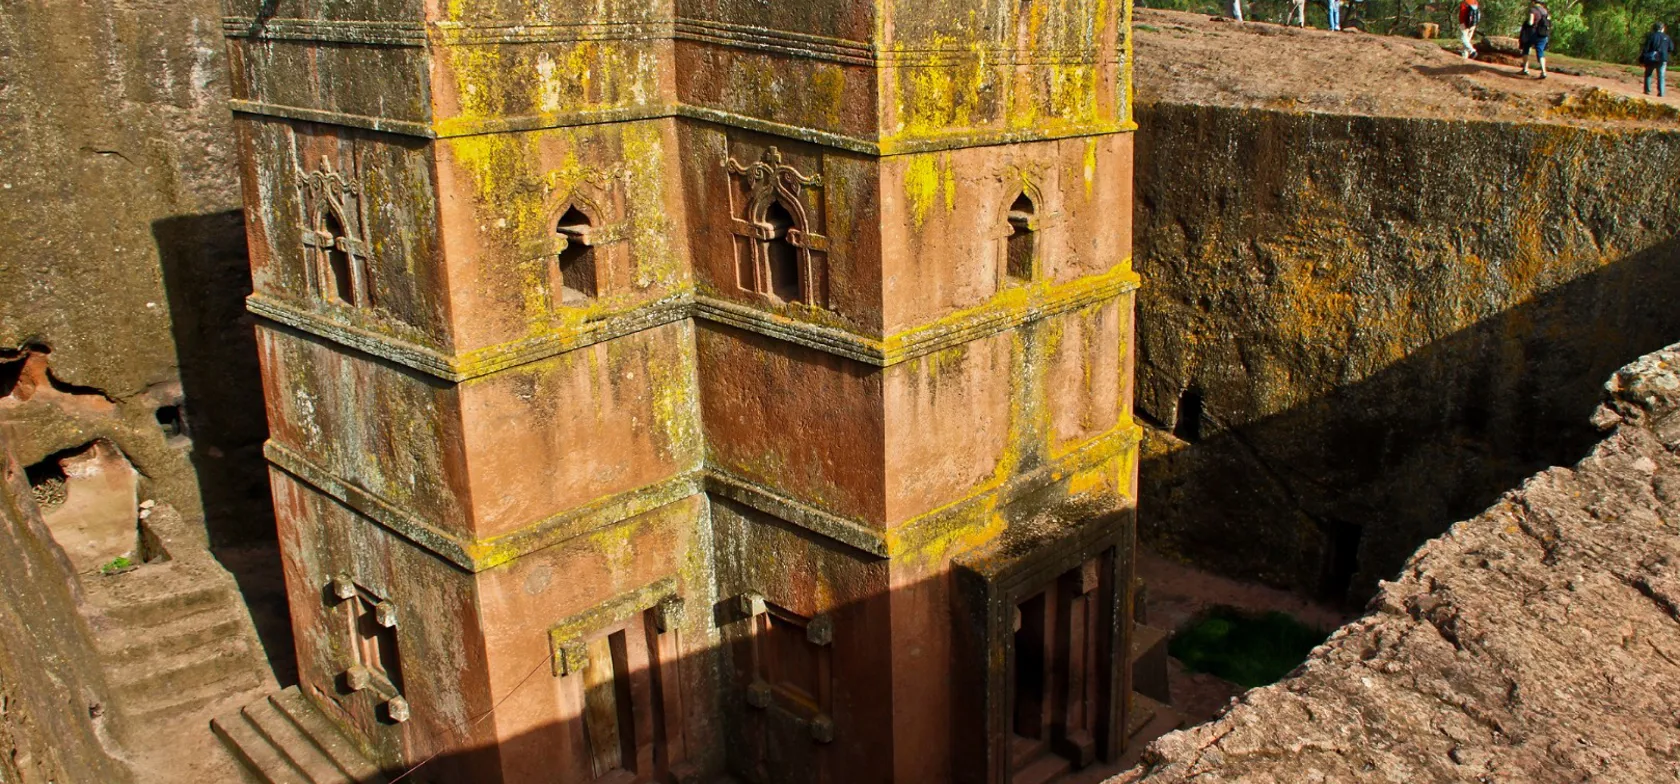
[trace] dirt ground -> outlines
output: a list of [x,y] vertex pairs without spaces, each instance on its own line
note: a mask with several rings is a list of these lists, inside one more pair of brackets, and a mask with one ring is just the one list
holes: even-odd
[[1135,16],[1135,82],[1140,102],[1201,103],[1286,110],[1390,116],[1517,121],[1538,119],[1575,124],[1680,128],[1680,93],[1672,91],[1663,99],[1642,96],[1641,68],[1549,56],[1550,78],[1522,77],[1513,65],[1463,59],[1434,41],[1342,31],[1302,29],[1261,22],[1240,23],[1206,15],[1139,8]]
[[[1175,632],[1186,627],[1203,610],[1213,605],[1227,605],[1255,612],[1282,611],[1308,625],[1323,629],[1327,634],[1358,615],[1310,601],[1290,592],[1226,578],[1200,571],[1140,549],[1137,573],[1146,586],[1145,609],[1148,624]],[[1169,684],[1174,706],[1192,725],[1211,720],[1232,698],[1245,691],[1242,687],[1211,675],[1188,672],[1176,659],[1169,659]]]

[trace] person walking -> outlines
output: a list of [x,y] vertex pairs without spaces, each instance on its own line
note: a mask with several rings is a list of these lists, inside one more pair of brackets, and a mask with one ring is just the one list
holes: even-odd
[[1660,21],[1654,24],[1643,45],[1640,61],[1644,68],[1644,92],[1647,96],[1651,93],[1651,78],[1654,72],[1657,77],[1657,95],[1662,98],[1665,94],[1666,65],[1674,48],[1672,40],[1665,34],[1665,24]]
[[1229,0],[1229,14],[1231,18],[1238,22],[1244,22],[1241,0]]
[[1341,29],[1340,24],[1340,12],[1341,4],[1340,0],[1326,0],[1327,4],[1328,27],[1332,31],[1338,31]]
[[1530,75],[1528,64],[1528,52],[1533,49],[1537,58],[1540,79],[1547,78],[1545,54],[1552,30],[1552,21],[1544,0],[1533,0],[1519,35],[1519,41],[1523,60],[1520,72],[1523,75]]
[[1460,38],[1462,45],[1462,57],[1467,60],[1473,58],[1477,53],[1473,43],[1473,37],[1480,18],[1480,11],[1478,0],[1462,0],[1458,9],[1458,20],[1460,28]]
[[1305,14],[1306,0],[1291,0],[1289,15],[1285,21],[1285,25],[1295,24],[1303,28],[1305,27]]

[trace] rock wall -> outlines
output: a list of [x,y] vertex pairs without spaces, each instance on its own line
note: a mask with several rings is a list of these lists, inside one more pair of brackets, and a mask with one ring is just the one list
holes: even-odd
[[1157,425],[1141,467],[1143,537],[1153,547],[1226,573],[1356,599],[1450,521],[1470,516],[1537,469],[1578,459],[1596,438],[1586,423],[1603,376],[1680,332],[1680,132],[1325,114],[1146,101],[1138,109],[1136,260],[1146,283],[1139,304],[1138,410]]
[[4,438],[0,436],[0,574],[8,579],[0,579],[0,782],[30,784],[53,782],[124,782],[132,780],[129,770],[106,752],[117,717],[87,627],[78,611],[79,589],[62,552],[55,547],[35,505],[22,468],[8,454]]
[[[230,123],[219,7],[209,0],[76,3],[17,0],[0,10],[0,126],[7,129],[0,159],[0,398],[11,398],[0,415],[25,466],[103,438],[115,444],[143,475],[142,493],[173,504],[194,518],[206,510],[217,542],[274,536],[259,442],[265,433],[253,337],[242,302],[250,284]],[[52,387],[80,400],[21,400],[13,393],[28,358],[47,352]]]
[[1680,343],[1624,367],[1606,386],[1609,398],[1592,420],[1611,432],[1573,469],[1553,468],[1533,477],[1485,512],[1424,546],[1393,583],[1384,583],[1371,614],[1335,632],[1290,679],[1250,692],[1214,722],[1163,737],[1146,751],[1144,764],[1116,782],[1317,782],[1396,781],[1651,782],[1673,780],[1680,733],[1673,718],[1680,712],[1680,478]]

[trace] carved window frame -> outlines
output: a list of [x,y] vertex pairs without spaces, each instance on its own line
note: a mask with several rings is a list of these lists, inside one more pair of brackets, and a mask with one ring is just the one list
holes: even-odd
[[[364,194],[359,182],[335,170],[329,157],[322,155],[318,169],[307,172],[297,171],[303,220],[301,235],[312,292],[319,300],[356,308],[374,307],[369,273],[371,245],[367,235],[367,222]],[[346,302],[337,294],[330,255],[336,250],[349,256],[350,285],[353,301]],[[329,217],[337,222],[343,234],[333,234],[328,224]]]
[[[362,585],[345,573],[332,577],[326,588],[326,601],[342,630],[346,657],[350,662],[340,675],[342,691],[351,694],[366,692],[373,694],[376,702],[382,702],[386,713],[385,718],[394,723],[401,723],[410,719],[410,706],[401,691],[400,679],[403,666],[400,641],[396,636],[398,617],[396,606],[376,592]],[[367,639],[363,638],[358,627],[369,614],[373,622],[391,633],[393,662],[386,665],[369,659],[379,654],[370,652]],[[395,664],[396,673],[389,672],[390,664]]]
[[[830,247],[829,237],[813,231],[813,217],[806,208],[802,197],[806,188],[820,188],[823,184],[821,173],[806,175],[784,162],[780,150],[774,145],[765,148],[759,161],[744,165],[731,156],[723,164],[730,176],[745,178],[747,195],[744,204],[734,204],[739,188],[730,187],[731,209],[732,258],[738,288],[778,304],[790,304],[774,292],[771,265],[771,244],[780,238],[796,249],[800,294],[797,302],[819,308],[827,308],[827,258]],[[777,228],[768,218],[772,205],[778,205],[789,215],[792,224],[778,238]]]
[[[628,231],[624,220],[609,220],[607,211],[601,205],[613,203],[608,185],[611,179],[603,176],[601,182],[580,185],[550,206],[542,225],[543,235],[528,243],[522,255],[543,269],[550,295],[551,310],[558,311],[564,308],[584,307],[619,290],[621,282],[616,279],[617,265],[612,263],[611,248],[627,239]],[[575,241],[592,249],[596,292],[581,302],[566,302],[559,258]],[[574,208],[588,219],[588,229],[576,232],[565,232],[560,229],[560,222]]]
[[[1059,223],[1059,214],[1048,211],[1043,192],[1036,184],[1028,180],[1021,188],[1012,190],[1002,202],[993,224],[997,227],[993,236],[995,263],[995,276],[999,290],[1013,286],[1030,285],[1044,279],[1049,235],[1047,230]],[[1024,196],[1033,207],[1032,213],[1024,219],[1025,226],[1032,234],[1032,257],[1030,263],[1030,274],[1024,278],[1011,275],[1009,269],[1009,242],[1021,222],[1015,214],[1014,205]]]

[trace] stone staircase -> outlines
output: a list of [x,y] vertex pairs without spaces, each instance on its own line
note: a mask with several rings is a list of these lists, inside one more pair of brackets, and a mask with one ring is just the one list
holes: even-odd
[[167,507],[156,507],[145,524],[148,536],[147,550],[154,560],[116,575],[84,575],[85,612],[120,711],[130,727],[141,732],[192,717],[225,701],[235,704],[272,687],[272,677],[252,623],[232,576],[219,566],[201,543],[193,541],[177,513]]
[[376,765],[367,759],[346,736],[321,714],[295,686],[263,698],[212,721],[212,730],[244,764],[258,781],[268,784],[384,784],[387,780]]

